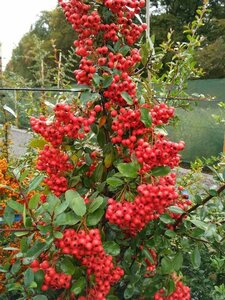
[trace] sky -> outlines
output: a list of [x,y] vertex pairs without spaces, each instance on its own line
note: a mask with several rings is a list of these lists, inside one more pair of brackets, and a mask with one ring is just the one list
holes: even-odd
[[0,0],[0,42],[2,45],[2,52],[1,50],[3,69],[6,65],[10,59],[12,51],[18,44],[23,35],[29,31],[32,24],[34,24],[41,12],[45,10],[51,10],[55,8],[57,4],[58,0]]

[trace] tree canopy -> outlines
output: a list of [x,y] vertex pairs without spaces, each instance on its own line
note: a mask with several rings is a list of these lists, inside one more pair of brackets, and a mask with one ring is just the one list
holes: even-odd
[[[52,11],[44,11],[37,22],[32,26],[30,30],[21,40],[13,52],[12,58],[6,69],[15,72],[29,80],[35,80],[39,85],[41,81],[41,70],[43,63],[54,69],[55,65],[54,51],[57,49],[66,55],[73,45],[71,41],[76,39],[75,34],[71,27],[66,21],[60,9],[57,8]],[[209,12],[200,33],[203,37],[202,47],[196,54],[196,59],[199,66],[203,68],[206,78],[210,78],[225,77],[225,68],[222,67],[225,63],[225,58],[221,51],[225,48],[225,0],[209,0]],[[162,43],[166,38],[168,31],[173,30],[173,39],[176,41],[185,41],[186,38],[183,33],[183,28],[195,18],[196,10],[203,4],[203,0],[154,0],[149,3],[157,8],[157,13],[153,13],[151,17],[151,33],[154,37],[154,42],[156,47]],[[217,51],[212,51],[216,47]],[[48,78],[47,73],[44,78]]]

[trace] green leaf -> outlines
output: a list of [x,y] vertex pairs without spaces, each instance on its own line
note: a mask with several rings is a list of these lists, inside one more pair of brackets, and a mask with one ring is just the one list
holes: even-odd
[[93,93],[89,91],[85,91],[87,92],[83,92],[80,97],[80,101],[84,104],[86,104],[88,102],[96,99],[99,98],[100,95],[97,93]]
[[26,170],[20,175],[19,180],[21,182],[26,178],[30,171],[29,170],[28,168],[27,170]]
[[218,192],[214,189],[209,189],[208,191],[209,195],[213,196],[214,197],[218,196]]
[[72,91],[75,92],[80,92],[86,90],[90,90],[90,86],[86,85],[78,84],[74,84],[76,85],[73,85]]
[[7,206],[8,206],[18,212],[23,213],[24,207],[23,205],[13,200],[9,200],[8,202],[7,200]]
[[151,254],[148,250],[149,249],[144,248],[143,247],[142,252],[147,259],[148,260],[153,264],[155,263],[153,258]]
[[98,197],[92,201],[88,209],[89,214],[90,213],[92,213],[98,209],[102,204],[104,200],[103,201],[103,197],[100,196]]
[[98,87],[100,83],[103,79],[102,77],[97,74],[94,74],[93,79],[94,82]]
[[44,250],[46,247],[46,243],[41,242],[37,240],[36,240],[33,245],[28,251],[26,254],[27,257],[32,257],[34,259],[40,255]]
[[87,220],[87,225],[90,226],[94,226],[98,224],[102,218],[105,212],[103,209],[99,209],[97,210],[93,213],[88,215]]
[[172,272],[173,271],[174,271],[173,261],[167,257],[163,257],[165,258],[162,258],[161,263],[161,270],[162,274],[168,274]]
[[74,225],[81,221],[81,217],[78,217],[75,213],[71,211],[72,212],[64,213],[63,213],[57,216],[54,221],[54,225],[57,226],[70,225]]
[[29,209],[36,209],[40,200],[40,194],[37,194],[33,195],[29,201],[28,206]]
[[56,217],[57,216],[60,215],[62,213],[68,208],[69,204],[67,201],[64,201],[64,202],[57,206],[54,213]]
[[36,176],[38,177],[33,178],[29,185],[29,189],[28,187],[27,193],[31,192],[31,191],[36,189],[40,184],[43,180],[44,179],[44,175],[42,174],[40,175]]
[[13,209],[8,206],[7,205],[4,211],[3,219],[6,224],[10,226],[13,224],[15,217],[15,213]]
[[197,245],[191,254],[191,261],[194,268],[199,268],[199,267],[201,263],[201,256],[198,248]]
[[33,297],[32,296],[32,300],[48,300],[47,296],[43,295],[37,295]]
[[86,211],[86,206],[84,200],[80,195],[79,193],[73,190],[67,190],[65,194],[66,201],[68,201],[69,205],[69,206],[76,214],[76,215],[81,217],[85,215]]
[[130,51],[130,47],[126,45],[122,47],[119,51],[123,56],[126,56],[129,51]]
[[107,254],[114,256],[116,256],[120,254],[120,248],[119,246],[116,242],[112,241],[107,241],[103,243],[103,246]]
[[12,265],[11,269],[11,273],[15,274],[18,273],[21,267],[21,263],[20,260],[18,260]]
[[124,184],[124,181],[116,177],[111,177],[106,180],[107,184],[108,184],[113,187],[115,187],[115,188],[120,186]]
[[126,104],[132,105],[133,104],[133,100],[130,95],[126,92],[122,92],[121,95],[123,99],[128,103]]
[[105,298],[108,300],[119,300],[119,298],[113,295],[109,295]]
[[150,114],[149,109],[145,108],[141,108],[141,120],[147,128],[151,127],[152,123],[152,119]]
[[183,256],[181,252],[177,253],[173,260],[174,269],[175,271],[179,271],[181,269],[183,262]]
[[25,271],[24,276],[24,283],[25,287],[30,287],[31,284],[34,280],[34,271],[33,273],[32,269],[29,268]]
[[103,83],[102,87],[104,88],[108,88],[111,84],[113,80],[113,76],[106,76],[105,78],[104,76]]
[[25,253],[28,249],[28,239],[25,237],[23,237],[20,241],[20,248],[22,253]]
[[38,271],[34,273],[34,280],[37,284],[37,287],[40,289],[43,283],[44,279],[44,271],[42,270],[38,270]]
[[124,177],[135,178],[138,176],[138,171],[140,167],[140,165],[136,162],[133,162],[129,163],[121,163],[117,165],[117,167],[119,171]]
[[86,279],[85,277],[81,277],[72,285],[71,289],[71,293],[72,292],[76,295],[78,295],[83,291],[86,286]]
[[191,224],[192,223],[199,228],[205,231],[206,229],[207,231],[208,225],[208,224],[198,220],[190,220]]
[[73,260],[72,259],[68,257],[64,257],[62,261],[60,263],[60,267],[63,272],[69,275],[73,275],[75,271],[75,267],[73,263]]
[[92,175],[92,179],[93,178],[95,182],[100,182],[102,178],[104,170],[104,168],[103,163],[99,163],[97,167],[95,169]]
[[160,220],[165,224],[170,224],[174,223],[174,219],[167,214],[164,214],[160,215]]
[[166,230],[165,235],[171,238],[174,238],[176,235],[176,233],[172,230]]
[[177,214],[183,214],[184,212],[184,210],[177,206],[171,206],[167,208],[170,212]]
[[134,294],[135,289],[134,286],[133,286],[129,284],[128,285],[124,292],[124,298],[127,299],[131,299]]
[[171,169],[167,166],[158,166],[160,167],[156,167],[151,170],[151,174],[154,176],[164,176],[168,174],[169,172],[170,174]]
[[54,230],[53,235],[56,239],[60,239],[63,238],[63,233],[59,231],[55,231]]

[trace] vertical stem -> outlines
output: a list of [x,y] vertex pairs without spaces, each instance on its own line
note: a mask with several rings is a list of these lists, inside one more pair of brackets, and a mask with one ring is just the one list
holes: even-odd
[[58,74],[57,83],[57,87],[60,88],[61,76],[61,69],[62,57],[62,53],[60,50],[59,54],[58,65]]
[[16,127],[19,128],[19,118],[18,105],[18,101],[17,92],[18,91],[14,90],[14,100],[15,112],[16,116],[15,123]]

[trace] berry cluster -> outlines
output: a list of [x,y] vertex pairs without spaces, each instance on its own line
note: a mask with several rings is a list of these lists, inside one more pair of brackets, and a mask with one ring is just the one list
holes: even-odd
[[106,254],[103,247],[99,230],[95,229],[90,230],[88,233],[82,230],[77,232],[73,229],[66,229],[63,234],[63,238],[56,241],[56,246],[60,248],[62,253],[72,255],[76,257],[76,259],[80,260],[81,264],[87,268],[87,273],[88,277],[95,276],[95,285],[91,287],[88,291],[87,299],[91,300],[94,299],[106,299],[105,296],[109,293],[111,285],[117,282],[123,275],[123,270],[119,267],[115,267],[112,260],[112,256]]
[[49,122],[43,115],[38,119],[31,117],[30,121],[33,131],[41,135],[49,142],[55,147],[61,145],[64,137],[65,136],[76,139],[77,138],[84,138],[84,133],[88,133],[90,130],[90,126],[95,120],[96,111],[90,111],[90,116],[86,118],[81,116],[75,116],[71,110],[71,106],[66,104],[60,103],[55,106],[54,110],[55,114],[55,121]]
[[148,131],[148,130],[140,120],[141,114],[139,110],[133,110],[125,108],[121,108],[118,113],[114,110],[111,113],[112,116],[116,116],[117,114],[117,118],[114,119],[112,123],[112,129],[114,132],[114,137],[112,138],[112,142],[121,144],[124,146],[130,148],[128,149],[132,149],[135,147],[138,135],[142,135]]
[[160,103],[162,104],[156,105],[150,110],[152,118],[152,121],[154,125],[158,125],[167,124],[170,118],[174,117],[174,109],[173,107],[169,107],[164,103]]
[[190,300],[191,298],[190,292],[190,288],[184,285],[183,284],[181,281],[178,281],[176,284],[176,288],[174,292],[171,294],[167,296],[165,295],[165,291],[162,289],[155,294],[154,296],[154,300]]
[[42,291],[46,291],[50,289],[56,290],[59,289],[67,289],[70,287],[71,281],[71,275],[68,275],[64,273],[57,273],[54,267],[49,265],[49,261],[45,260],[40,263],[38,260],[34,260],[30,265],[33,271],[36,272],[39,270],[43,270],[44,274],[44,281],[41,288]]
[[181,140],[178,144],[165,139],[165,137],[161,136],[155,141],[154,145],[152,145],[142,139],[138,139],[138,145],[135,149],[135,154],[139,163],[142,164],[141,173],[145,173],[149,171],[153,168],[159,166],[168,166],[172,168],[179,165],[180,159],[180,155],[177,153],[183,149],[185,144]]
[[152,220],[159,218],[159,215],[165,212],[166,208],[175,203],[179,196],[174,187],[176,174],[172,174],[160,178],[159,181],[153,184],[144,184],[140,185],[137,189],[138,193],[133,202],[124,201],[122,202],[118,202],[110,198],[108,201],[108,206],[106,212],[106,219],[108,219],[110,223],[115,224],[129,234],[135,235],[144,228],[144,226]]
[[[102,66],[107,66],[111,69],[117,69],[121,73],[114,76],[112,84],[104,92],[104,96],[114,103],[125,105],[126,103],[121,96],[121,92],[127,92],[135,102],[136,87],[132,79],[128,75],[133,69],[136,64],[142,60],[138,49],[129,49],[125,55],[119,52],[115,53],[110,52],[106,44],[107,41],[117,42],[120,38],[124,37],[126,41],[129,45],[133,45],[137,41],[141,34],[146,28],[146,24],[138,25],[132,22],[131,18],[143,8],[145,4],[144,0],[139,1],[135,0],[130,1],[104,1],[103,5],[110,10],[114,15],[104,24],[104,18],[100,17],[98,11],[93,11],[90,5],[88,5],[79,0],[71,0],[67,2],[60,0],[59,3],[64,11],[67,19],[72,24],[73,28],[78,34],[78,39],[74,43],[76,50],[76,54],[82,57],[79,69],[74,72],[76,79],[78,83],[91,85],[92,79],[95,72]],[[100,38],[104,41],[102,47],[95,47]]]
[[113,78],[112,84],[106,89],[104,91],[103,95],[111,101],[112,103],[122,105],[120,106],[124,106],[127,104],[123,97],[121,95],[122,92],[127,92],[132,99],[135,104],[137,101],[135,97],[136,97],[136,86],[132,79],[128,75],[125,71],[120,75],[115,75]]
[[45,145],[44,149],[41,151],[39,153],[37,165],[37,169],[41,171],[45,171],[49,177],[45,178],[45,182],[54,193],[57,196],[59,196],[68,189],[67,180],[63,175],[66,172],[73,169],[73,165],[69,162],[69,158],[68,155],[57,148],[51,147],[49,145]]

